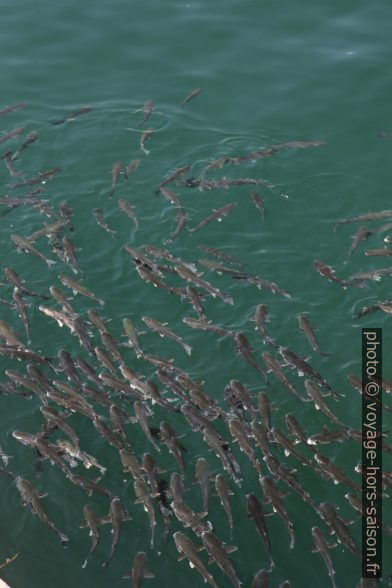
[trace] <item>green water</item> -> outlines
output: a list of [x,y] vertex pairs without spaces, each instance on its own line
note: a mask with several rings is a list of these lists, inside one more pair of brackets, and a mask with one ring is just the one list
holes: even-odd
[[[345,398],[331,405],[339,418],[354,428],[360,428],[361,398],[347,383],[348,373],[361,374],[361,326],[383,327],[384,378],[392,379],[388,360],[391,347],[388,314],[378,313],[356,321],[351,316],[363,306],[391,298],[388,277],[365,288],[344,289],[319,277],[311,262],[319,258],[334,267],[339,276],[391,265],[386,258],[364,257],[365,248],[382,247],[384,234],[375,235],[344,264],[357,225],[346,225],[334,233],[331,226],[339,218],[390,207],[392,140],[378,136],[379,130],[392,131],[390,104],[390,3],[338,2],[316,5],[306,2],[156,2],[93,1],[59,3],[2,0],[0,21],[1,87],[0,107],[24,100],[28,107],[0,119],[2,133],[20,126],[37,131],[40,141],[27,149],[15,166],[29,178],[58,165],[62,173],[46,184],[46,196],[55,210],[65,199],[74,211],[74,240],[82,273],[77,278],[107,302],[101,314],[110,319],[110,332],[120,340],[123,317],[132,318],[138,329],[147,331],[140,317],[148,315],[166,323],[194,348],[190,359],[176,343],[149,331],[139,337],[145,352],[173,360],[195,380],[204,380],[206,391],[224,406],[223,391],[230,379],[239,379],[255,393],[265,390],[277,409],[272,416],[273,424],[285,431],[285,414],[292,411],[310,435],[330,422],[309,403],[303,405],[270,375],[268,385],[236,352],[232,341],[188,328],[181,319],[196,315],[187,302],[142,282],[121,245],[162,244],[176,227],[174,207],[153,193],[164,177],[180,166],[192,165],[191,175],[198,176],[207,163],[221,156],[235,156],[289,141],[326,141],[318,148],[283,150],[273,157],[213,171],[208,178],[262,178],[274,186],[258,190],[265,199],[266,215],[262,221],[249,197],[252,186],[205,192],[175,186],[193,227],[216,208],[235,201],[238,207],[221,223],[214,222],[193,235],[184,230],[169,248],[175,255],[192,262],[206,256],[196,245],[216,247],[246,263],[247,271],[277,283],[292,294],[292,300],[205,270],[203,277],[234,298],[233,307],[209,297],[203,301],[207,315],[214,323],[246,332],[258,358],[266,350],[250,320],[258,303],[269,305],[271,335],[301,355],[312,355],[311,362]],[[145,586],[203,586],[201,576],[178,557],[171,535],[182,528],[173,516],[168,538],[162,538],[163,524],[158,523],[156,548],[151,551],[149,522],[141,506],[135,503],[131,478],[122,473],[118,453],[99,437],[92,425],[77,414],[68,419],[80,436],[82,447],[109,468],[101,483],[120,496],[134,520],[124,523],[120,543],[109,568],[102,568],[111,544],[109,525],[102,528],[100,545],[85,570],[80,567],[91,545],[87,530],[81,529],[84,503],[90,502],[99,515],[107,515],[109,500],[97,494],[89,498],[46,461],[39,472],[34,453],[11,437],[14,429],[36,433],[43,423],[38,400],[1,395],[1,447],[11,456],[9,468],[49,494],[42,502],[52,518],[71,539],[67,548],[24,507],[13,482],[1,477],[0,562],[18,552],[18,558],[0,572],[12,588],[119,587],[128,585],[120,576],[127,572],[137,551],[144,550],[155,579],[145,580]],[[288,578],[294,588],[331,585],[321,556],[312,554],[311,526],[318,525],[327,532],[320,518],[293,492],[284,499],[295,527],[296,547],[290,552],[287,530],[277,516],[267,521],[276,566],[270,578],[273,588]],[[209,519],[220,539],[239,548],[231,557],[245,588],[259,569],[270,565],[254,523],[246,518],[246,493],[263,497],[258,477],[247,458],[234,446],[244,480],[240,488],[230,481],[235,525],[231,540],[225,513],[216,497],[211,498]],[[50,220],[30,207],[21,207],[0,218],[0,252],[2,266],[12,266],[33,290],[48,292],[50,285],[61,286],[57,275],[72,273],[61,261],[49,270],[41,260],[16,251],[9,234],[29,235]],[[154,407],[153,427],[165,419],[175,427],[186,450],[186,500],[196,512],[202,508],[200,489],[192,484],[197,457],[206,456],[214,473],[222,472],[221,464],[182,416]],[[35,299],[30,312],[33,350],[53,358],[61,347],[86,358],[75,337],[42,314]],[[294,469],[316,502],[328,501],[339,506],[342,517],[357,519],[350,529],[359,544],[361,524],[344,497],[347,488],[323,480],[277,449],[276,455]],[[360,563],[341,545],[332,552],[338,588],[353,588],[360,579]],[[357,442],[321,446],[320,450],[361,483],[353,469],[362,456]],[[113,162],[141,158],[141,166],[125,185],[121,179],[114,199],[108,200]],[[332,355],[325,360],[313,353],[298,329],[297,315],[305,312],[316,326],[321,348]],[[139,149],[141,110],[147,99],[154,99],[157,108],[145,127],[156,131],[146,145],[148,157]],[[154,450],[136,425],[126,425],[136,454]],[[150,378],[154,369],[125,347],[122,351],[127,365]],[[49,122],[87,104],[93,111],[65,125],[51,126]],[[91,210],[102,206],[107,222],[119,232],[115,240],[94,222]],[[165,447],[155,456],[167,480],[177,464]],[[139,229],[117,207],[118,196],[131,200],[139,219]],[[1,316],[24,338],[20,319],[5,305],[0,305]],[[25,193],[10,190],[7,168],[0,166],[1,196]],[[82,316],[96,305],[78,295],[72,303]],[[384,576],[390,576],[390,537],[384,536]],[[180,111],[181,100],[196,86],[203,92]],[[215,564],[210,568],[219,587],[231,584]],[[1,358],[1,369],[22,369],[21,364]],[[392,523],[391,504],[384,500],[384,520]],[[0,146],[15,151],[23,136]],[[11,300],[12,288],[6,283],[0,297]],[[42,239],[36,246],[50,257],[52,251]],[[301,394],[304,379],[289,374]],[[218,423],[217,429],[229,440],[227,426]],[[389,455],[384,453],[384,470],[391,470]],[[383,416],[386,431],[390,429],[388,414]],[[187,535],[197,544],[197,538],[188,530]]]

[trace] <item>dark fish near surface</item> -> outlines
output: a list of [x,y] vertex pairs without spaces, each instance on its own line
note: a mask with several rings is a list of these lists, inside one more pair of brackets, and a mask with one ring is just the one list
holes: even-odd
[[108,489],[101,486],[96,482],[85,477],[80,475],[73,474],[68,477],[71,482],[80,487],[85,491],[88,496],[91,496],[93,492],[96,492],[103,495],[113,498],[113,492]]
[[273,372],[277,379],[281,381],[290,392],[302,400],[303,400],[302,396],[299,394],[293,385],[288,379],[285,374],[282,367],[278,361],[268,352],[262,353],[262,358],[269,370]]
[[188,102],[201,93],[202,89],[200,88],[195,88],[185,97],[180,107],[183,108]]
[[208,513],[208,507],[210,495],[209,489],[209,485],[211,481],[212,477],[212,473],[210,469],[207,461],[203,458],[198,458],[196,465],[195,472],[195,483],[201,484],[200,485],[203,503],[203,511]]
[[161,188],[162,188],[171,183],[175,180],[189,172],[191,168],[192,167],[188,165],[177,169],[170,174],[166,179],[162,181],[158,189],[157,189],[155,193],[158,194]]
[[139,226],[138,219],[134,211],[132,206],[127,200],[120,198],[118,201],[119,206],[122,211],[132,220],[137,228]]
[[288,365],[290,365],[297,369],[299,375],[306,375],[315,380],[326,388],[329,389],[328,390],[334,398],[338,399],[340,395],[333,390],[326,380],[322,377],[320,373],[311,366],[308,362],[286,347],[279,347],[279,352],[283,358],[284,358]]
[[142,319],[147,326],[151,329],[159,333],[160,337],[167,337],[172,339],[182,346],[184,348],[188,355],[191,355],[192,350],[191,346],[185,343],[181,337],[177,335],[165,326],[156,320],[150,317],[143,316]]
[[16,103],[8,107],[4,108],[0,110],[0,117],[8,114],[17,110],[19,110],[24,108],[27,106],[27,102],[23,101],[22,102]]
[[250,345],[248,340],[244,334],[245,333],[237,332],[234,336],[234,340],[236,344],[237,353],[241,354],[244,359],[259,371],[265,378],[266,374],[264,370],[260,367],[253,357],[252,354],[253,350]]
[[305,315],[298,316],[299,325],[301,332],[305,335],[309,342],[312,348],[318,353],[323,356],[328,356],[329,354],[320,351],[320,350],[315,334],[315,330],[313,326]]
[[197,569],[203,578],[204,582],[208,582],[214,588],[218,588],[216,583],[212,576],[208,571],[200,558],[198,554],[199,549],[195,547],[193,543],[190,541],[186,535],[179,531],[173,534],[173,536],[177,550],[180,554],[179,560],[186,558],[189,560],[190,567]]
[[242,277],[243,276],[243,272],[223,265],[214,261],[207,259],[200,259],[199,262],[202,265],[213,271],[215,271],[219,274],[226,273],[230,274],[234,276],[238,276]]
[[139,503],[143,504],[144,510],[148,513],[151,529],[151,547],[153,547],[156,522],[154,506],[150,494],[149,489],[145,482],[141,479],[136,479],[134,482],[134,488],[137,499],[136,499],[135,503]]
[[372,231],[371,231],[365,226],[361,226],[358,230],[356,234],[351,238],[353,238],[353,242],[348,252],[346,260],[347,261],[353,254],[358,248],[362,242],[363,241],[367,239],[372,235]]
[[277,512],[280,516],[286,525],[291,539],[290,544],[290,549],[294,548],[294,526],[288,515],[286,510],[281,499],[281,493],[279,489],[275,483],[272,479],[266,476],[261,476],[260,480],[265,498],[265,502],[270,502],[275,512]]
[[92,211],[94,217],[99,225],[103,227],[107,233],[108,232],[114,238],[117,233],[118,232],[112,229],[111,229],[104,219],[103,213],[103,209],[99,208],[94,208]]
[[21,127],[19,127],[1,136],[0,137],[0,144],[1,144],[25,132],[25,128]]
[[321,275],[325,277],[330,281],[336,283],[340,285],[345,289],[351,285],[355,285],[359,287],[363,286],[361,283],[362,279],[358,284],[358,280],[352,279],[348,280],[343,280],[337,277],[334,269],[330,266],[319,260],[314,260],[314,266],[316,270]]
[[249,274],[245,274],[233,275],[232,278],[238,280],[242,280],[249,283],[254,284],[259,289],[265,288],[269,290],[275,294],[279,294],[287,298],[291,299],[292,297],[290,293],[281,288],[275,283],[265,279],[261,278],[258,276],[253,276]]
[[155,108],[155,104],[153,100],[149,99],[145,104],[144,109],[144,118],[142,122],[141,122],[139,126],[143,126],[148,119],[149,119]]
[[238,577],[233,564],[227,554],[237,548],[229,548],[215,535],[210,531],[206,531],[202,533],[202,541],[210,556],[217,564],[225,574],[229,577],[235,588],[241,588],[242,583]]
[[124,173],[124,177],[126,181],[127,181],[130,176],[139,168],[141,161],[140,159],[133,159],[126,168]]
[[59,125],[64,123],[70,120],[74,120],[75,118],[80,116],[91,111],[93,109],[92,108],[88,106],[77,109],[68,114],[63,118],[58,120],[52,121],[51,122],[52,125]]
[[[207,319],[202,305],[202,301],[201,297],[195,288],[189,285],[186,288],[187,295],[189,300],[197,314],[199,318],[203,321],[207,321]],[[183,322],[185,322],[184,320],[183,318]]]
[[368,256],[388,256],[392,255],[392,250],[391,248],[383,247],[385,248],[374,249],[365,251],[365,255]]
[[269,183],[264,180],[260,178],[256,179],[250,178],[240,178],[236,179],[228,178],[224,178],[220,180],[205,180],[198,178],[189,178],[184,180],[184,185],[189,188],[197,188],[201,191],[209,191],[217,189],[228,189],[233,186],[250,185],[263,185],[269,188],[271,187]]
[[80,528],[89,528],[89,533],[92,538],[92,543],[91,548],[82,566],[82,568],[86,567],[88,558],[95,550],[98,545],[99,541],[99,529],[100,519],[92,509],[91,505],[87,504],[83,508],[85,523]]
[[21,146],[16,153],[13,154],[12,159],[14,160],[18,158],[19,154],[23,151],[30,145],[37,141],[38,141],[38,134],[36,131],[32,131],[30,132],[29,132]]
[[272,438],[279,444],[283,447],[284,451],[286,457],[291,454],[302,463],[312,468],[313,466],[311,460],[301,453],[294,445],[280,430],[276,428],[272,428],[271,431]]
[[210,247],[203,245],[198,245],[198,248],[210,255],[217,257],[217,258],[232,264],[235,265],[242,267],[246,264],[237,260],[233,257],[215,248]]
[[145,552],[139,551],[136,555],[133,561],[132,570],[128,574],[122,577],[125,579],[130,577],[132,581],[132,588],[141,588],[143,583],[143,579],[150,579],[155,578],[154,574],[146,570],[146,566],[147,558]]
[[230,432],[234,441],[238,442],[240,448],[250,460],[258,472],[261,473],[261,467],[254,450],[248,440],[246,429],[239,419],[230,418],[228,422]]
[[28,237],[28,241],[31,243],[35,242],[39,237],[46,236],[50,239],[53,237],[57,237],[60,232],[62,231],[66,224],[64,220],[59,220],[54,223],[50,224],[45,224],[43,228],[38,230],[32,234]]
[[71,207],[66,203],[68,202],[62,202],[59,208],[60,216],[64,219],[68,226],[70,230],[70,231],[74,231],[74,228],[72,224],[72,219],[73,211]]
[[123,326],[124,332],[135,352],[137,357],[138,358],[143,356],[143,353],[141,349],[137,338],[137,334],[135,328],[131,319],[125,318],[123,321]]
[[126,510],[117,496],[111,500],[109,511],[109,517],[112,527],[112,534],[113,534],[111,550],[108,558],[102,565],[104,568],[108,565],[114,555],[115,549],[119,542],[120,533],[122,521],[131,520]]
[[45,512],[39,500],[47,494],[40,495],[36,488],[27,480],[19,476],[15,478],[17,488],[24,504],[28,505],[32,512],[37,515],[40,520],[52,530],[56,533],[62,543],[69,541],[68,537],[58,529]]
[[149,129],[144,131],[143,131],[140,137],[139,146],[142,151],[148,156],[150,153],[144,146],[146,141],[150,139],[154,133],[156,131],[153,129]]
[[60,274],[59,278],[63,285],[67,286],[68,288],[72,289],[75,294],[78,293],[83,295],[98,303],[102,306],[106,303],[103,300],[98,298],[94,293],[90,291],[81,284],[69,276],[61,275]]
[[176,228],[170,236],[164,242],[165,244],[169,244],[173,242],[178,236],[183,229],[185,228],[187,221],[187,216],[185,212],[182,207],[179,207],[176,216],[177,226]]
[[268,571],[264,569],[260,569],[254,577],[254,578],[252,582],[251,588],[269,588],[270,584],[269,583],[269,576]]
[[26,334],[27,340],[30,345],[31,341],[30,330],[30,326],[29,319],[27,313],[27,307],[32,305],[30,303],[26,303],[21,295],[21,294],[17,288],[14,288],[13,295],[13,300],[18,311],[19,316],[23,324],[24,329]]
[[153,414],[139,401],[135,401],[133,407],[134,405],[135,416],[130,422],[138,422],[141,428],[149,440],[158,452],[160,453],[160,448],[155,442],[152,436],[148,423],[148,417]]
[[252,191],[250,197],[251,201],[255,204],[259,211],[262,219],[266,218],[265,217],[265,214],[264,199],[260,197],[259,193]]
[[307,392],[309,397],[315,404],[316,409],[322,411],[331,421],[340,426],[345,426],[340,419],[335,416],[325,403],[318,387],[312,380],[305,380],[305,388]]
[[47,180],[50,179],[62,171],[57,167],[51,169],[41,173],[36,177],[31,179],[23,180],[22,182],[15,184],[10,185],[10,189],[16,189],[22,187],[34,185],[40,183],[46,183]]
[[353,538],[352,538],[347,529],[347,523],[338,516],[336,509],[333,505],[324,502],[319,505],[319,511],[320,515],[329,527],[331,534],[335,534],[337,539],[344,545],[357,557],[362,560],[361,553]]
[[10,237],[17,247],[17,251],[24,251],[30,253],[34,255],[46,263],[50,267],[56,263],[56,261],[49,259],[32,245],[29,240],[13,233]]
[[185,470],[185,464],[182,453],[183,447],[179,442],[174,429],[168,422],[162,421],[160,424],[159,432],[160,438],[166,445],[175,458],[182,474],[184,474]]
[[203,220],[195,227],[189,229],[189,232],[193,233],[215,220],[221,221],[223,217],[227,216],[237,205],[237,203],[233,202],[215,211],[210,215]]
[[230,505],[229,498],[230,495],[234,495],[234,492],[230,488],[228,483],[225,477],[221,474],[217,474],[215,480],[215,487],[218,495],[220,499],[222,505],[228,518],[230,530],[230,535],[232,538],[233,530],[233,518]]
[[336,588],[335,579],[335,575],[336,573],[333,567],[332,561],[329,554],[328,550],[334,548],[338,544],[329,544],[326,540],[321,530],[317,527],[312,527],[312,535],[314,544],[314,548],[311,553],[320,553],[320,554],[324,561],[328,571],[328,575],[330,576],[333,588]]
[[334,226],[334,231],[339,226],[347,223],[378,220],[383,220],[383,219],[392,217],[392,210],[383,210],[385,211],[373,212],[367,213],[349,218],[337,221]]
[[113,166],[112,169],[112,181],[111,190],[109,193],[109,198],[111,198],[114,194],[118,180],[123,168],[123,163],[120,161],[116,161]]
[[316,452],[314,456],[322,471],[326,473],[333,480],[336,485],[341,482],[353,489],[361,492],[362,490],[361,486],[352,481],[344,472],[342,469],[332,463],[327,457],[323,455],[318,452]]
[[265,518],[265,514],[261,504],[257,497],[250,493],[247,497],[247,507],[248,517],[254,520],[256,527],[262,538],[268,555],[271,563],[271,568],[275,565],[273,559],[271,549],[270,541],[266,525]]

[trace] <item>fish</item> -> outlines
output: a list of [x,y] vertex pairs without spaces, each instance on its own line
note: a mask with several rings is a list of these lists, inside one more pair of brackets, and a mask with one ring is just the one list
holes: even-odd
[[110,199],[113,195],[114,195],[118,181],[119,177],[122,172],[123,168],[123,164],[122,161],[117,161],[113,164],[112,171],[112,181],[111,190],[108,195]]
[[202,457],[198,458],[195,469],[195,482],[193,483],[198,483],[200,485],[202,497],[203,505],[203,512],[208,512],[208,507],[210,495],[209,489],[209,485],[212,478],[212,474],[210,470],[208,462]]
[[345,474],[343,470],[331,462],[327,457],[317,451],[314,456],[315,459],[319,465],[323,472],[337,484],[341,482],[355,490],[362,491],[362,487],[353,481]]
[[167,337],[172,339],[182,346],[184,348],[188,355],[191,355],[192,349],[190,345],[186,344],[182,338],[169,329],[163,324],[152,318],[151,317],[143,316],[142,319],[145,324],[152,330],[158,332],[161,337]]
[[[240,471],[239,466],[234,457],[227,442],[218,433],[208,420],[205,422],[201,421],[202,426],[203,438],[205,441],[220,459],[224,468],[230,475],[236,483],[240,485],[240,481],[237,476]],[[186,417],[189,415],[189,410],[187,410],[187,415],[184,411],[184,405],[181,409]]]
[[68,202],[62,202],[59,208],[60,215],[67,224],[69,228],[69,229],[73,233],[74,229],[72,222],[73,209],[66,203]]
[[184,449],[181,444],[180,444],[173,428],[169,423],[163,421],[160,423],[159,434],[160,438],[166,445],[175,458],[180,469],[181,474],[184,475],[185,469],[185,464],[182,452]]
[[353,242],[348,252],[346,260],[347,262],[348,260],[358,248],[362,242],[363,241],[367,239],[372,235],[372,231],[371,231],[365,226],[361,226],[358,230],[356,234],[352,237],[353,241]]
[[139,168],[141,161],[140,159],[133,159],[126,168],[124,173],[124,177],[126,181],[127,181],[132,174]]
[[58,174],[62,170],[60,168],[56,167],[48,170],[44,172],[39,173],[35,178],[26,179],[19,183],[10,185],[10,189],[16,189],[41,183],[46,183],[46,181],[52,178]]
[[143,480],[144,476],[144,472],[141,465],[138,460],[134,453],[128,448],[122,448],[119,452],[120,457],[123,467],[123,471],[127,473],[131,473],[134,479],[135,480],[139,479]]
[[53,121],[51,121],[52,126],[53,125],[59,125],[71,120],[74,120],[75,118],[87,113],[91,112],[92,108],[89,106],[85,106],[87,107],[82,107],[76,110],[71,112],[61,119]]
[[176,287],[169,285],[161,279],[152,271],[148,269],[142,265],[139,264],[135,267],[140,277],[145,281],[153,284],[154,287],[158,287],[170,293],[171,294],[175,294],[181,297],[181,298],[186,297],[186,293],[185,289]]
[[179,531],[175,533],[174,532],[173,536],[177,550],[180,554],[179,562],[182,558],[187,558],[189,561],[190,567],[197,569],[203,578],[204,582],[208,583],[214,588],[218,588],[217,584],[210,573],[209,573],[201,559],[199,558],[198,553],[199,549],[195,547],[193,543],[189,539],[186,535]]
[[230,488],[226,479],[222,474],[217,474],[215,478],[215,488],[220,499],[221,504],[224,509],[228,519],[230,530],[230,535],[232,538],[233,532],[233,516],[231,510],[229,499],[229,495],[234,495],[234,492]]
[[308,340],[313,350],[320,354],[320,355],[325,357],[330,355],[327,353],[325,353],[320,350],[315,334],[315,330],[313,326],[305,315],[299,315],[298,318],[299,323],[299,327],[301,331],[305,336]]
[[198,95],[202,92],[202,89],[200,88],[195,88],[185,97],[180,106],[180,108],[183,108],[187,103]]
[[222,218],[227,216],[237,205],[237,202],[232,203],[228,204],[218,210],[214,210],[214,212],[199,223],[197,226],[190,229],[189,230],[190,233],[193,233],[202,228],[214,220],[218,220],[218,222],[221,222]]
[[146,484],[143,480],[138,478],[134,482],[134,490],[137,498],[134,503],[139,503],[143,504],[144,509],[148,514],[150,523],[151,531],[151,548],[154,544],[154,538],[156,523],[155,512],[153,502],[152,502],[148,486]]
[[267,366],[269,371],[272,371],[278,380],[281,381],[288,390],[299,399],[303,400],[302,396],[299,394],[293,385],[288,379],[285,374],[279,362],[268,352],[262,353],[262,358],[264,362]]
[[373,249],[365,251],[365,255],[368,256],[388,256],[392,255],[392,250],[391,248],[383,247],[385,248]]
[[260,373],[266,378],[266,373],[258,364],[254,358],[252,354],[253,350],[247,338],[244,333],[240,332],[236,332],[233,337],[236,344],[236,351],[249,363]]
[[311,378],[315,380],[326,388],[335,399],[339,399],[340,394],[336,393],[318,371],[313,368],[308,362],[286,347],[279,347],[279,353],[288,364],[296,368],[299,375],[305,374]]
[[269,588],[270,584],[269,583],[269,576],[268,571],[264,569],[260,569],[256,574],[253,579],[252,583],[251,588]]
[[59,363],[60,361],[60,366],[59,371],[64,371],[70,381],[76,383],[79,388],[82,383],[78,374],[72,357],[68,351],[64,349],[60,349],[58,353]]
[[123,363],[123,359],[119,350],[118,345],[116,341],[112,335],[109,332],[105,331],[101,333],[101,340],[103,344],[106,348],[111,354],[113,358],[121,364]]
[[27,102],[23,101],[14,104],[10,106],[4,108],[0,110],[0,117],[6,115],[10,113],[24,108],[27,106]]
[[199,262],[202,265],[206,267],[210,270],[215,271],[219,274],[227,273],[232,275],[233,276],[238,276],[242,277],[243,276],[243,272],[223,265],[214,261],[207,259],[200,259]]
[[[202,305],[202,301],[201,297],[195,288],[190,285],[189,284],[186,288],[187,295],[189,300],[197,314],[199,318],[203,321],[207,322],[207,320],[204,309]],[[185,322],[184,318],[182,322]]]
[[287,298],[291,299],[292,297],[290,293],[281,288],[275,283],[265,279],[261,278],[258,276],[253,276],[249,274],[236,274],[231,277],[237,280],[242,280],[257,286],[258,289],[262,289],[264,288],[270,290],[274,294],[279,294]]
[[103,306],[106,303],[102,299],[98,298],[94,293],[90,291],[81,284],[72,278],[68,276],[64,275],[60,275],[59,278],[62,284],[72,289],[75,294],[79,293],[87,297]]
[[38,491],[28,480],[21,477],[20,475],[15,478],[17,488],[25,505],[28,505],[33,514],[37,515],[40,520],[53,531],[54,531],[63,544],[69,541],[69,537],[59,530],[56,526],[50,519],[44,510],[41,504],[41,499],[47,494],[40,495]]
[[177,226],[170,236],[169,237],[169,238],[164,241],[165,244],[169,244],[173,242],[178,236],[185,227],[187,223],[187,216],[183,208],[181,206],[177,211],[176,216]]
[[271,321],[268,318],[268,307],[264,304],[259,304],[256,308],[255,314],[253,319],[250,319],[255,321],[256,325],[255,330],[259,330],[258,331],[263,341],[271,342],[273,340],[269,336],[266,329],[266,323]]
[[49,259],[32,245],[29,240],[13,233],[10,237],[17,247],[17,251],[24,251],[30,253],[34,255],[46,263],[50,267],[57,263],[56,261]]
[[37,384],[35,380],[28,378],[16,370],[6,369],[5,373],[13,382],[19,386],[22,386],[34,392],[40,400],[43,405],[47,405],[47,400],[46,395],[40,384]]
[[212,560],[213,560],[230,579],[235,588],[241,588],[242,583],[238,577],[233,564],[228,557],[228,554],[235,549],[227,547],[219,538],[210,531],[206,531],[202,533],[202,540],[205,547]]
[[355,222],[364,222],[377,220],[381,220],[392,217],[392,210],[383,210],[385,211],[372,212],[359,215],[349,218],[337,221],[334,225],[334,232],[340,225]]
[[181,499],[175,498],[172,503],[172,508],[175,516],[182,524],[185,528],[190,527],[195,534],[199,537],[205,531],[210,529],[211,525],[209,522],[205,523],[201,520],[208,514],[204,512],[200,513],[196,513]]
[[65,262],[70,265],[71,269],[76,273],[80,271],[76,256],[76,252],[74,244],[68,236],[64,236],[62,242]]
[[65,420],[69,415],[67,414],[61,414],[51,407],[47,406],[40,406],[40,410],[43,415],[49,423],[53,423],[54,424],[68,435],[77,448],[79,446],[80,440],[77,434],[72,428]]
[[180,200],[178,196],[173,191],[166,189],[162,186],[159,187],[159,192],[172,204],[178,208],[178,209],[182,209],[181,201]]
[[356,285],[359,287],[363,287],[362,281],[363,283],[364,278],[352,278],[348,280],[343,280],[337,277],[334,269],[330,266],[319,260],[314,260],[313,264],[316,270],[321,276],[326,277],[330,281],[340,285],[345,289],[351,285]]
[[23,349],[25,346],[17,337],[11,327],[4,320],[0,320],[0,339],[3,339],[7,345],[19,349],[19,348]]
[[153,112],[155,108],[155,104],[153,100],[149,99],[145,104],[144,109],[144,118],[142,122],[141,122],[139,126],[143,126],[150,117]]
[[121,526],[123,521],[132,520],[128,513],[122,504],[120,499],[118,497],[114,497],[110,504],[109,513],[109,517],[112,527],[112,532],[113,536],[112,541],[111,550],[107,560],[101,566],[106,567],[110,562],[114,555],[116,546],[118,545],[119,541]]
[[63,313],[67,313],[70,317],[76,317],[76,313],[74,309],[71,305],[69,301],[60,289],[55,286],[51,286],[50,291],[52,298],[57,302],[62,305],[62,309]]
[[21,360],[28,360],[33,361],[40,364],[52,367],[50,360],[29,349],[23,348],[18,348],[12,347],[5,345],[7,346],[0,346],[0,354],[8,357],[15,358]]
[[196,272],[197,270],[195,264],[191,262],[187,262],[180,258],[175,256],[170,252],[164,249],[161,249],[153,245],[144,245],[144,249],[148,254],[152,255],[156,258],[164,259],[190,269],[192,271]]
[[143,353],[141,349],[137,338],[137,334],[132,321],[128,318],[123,318],[123,327],[125,335],[128,339],[130,344],[135,351],[137,358],[143,357]]
[[293,443],[277,428],[271,428],[271,435],[274,441],[282,446],[286,457],[291,454],[303,464],[313,468],[313,465],[310,459],[297,450]]
[[125,579],[130,577],[132,581],[132,588],[141,588],[143,583],[143,579],[150,579],[155,578],[154,574],[146,570],[147,557],[145,552],[139,551],[134,558],[131,572],[122,577]]
[[28,146],[38,141],[38,134],[37,132],[33,130],[28,133],[25,140],[22,144],[20,148],[13,154],[12,158],[13,160],[17,159],[21,152],[25,150]]
[[113,229],[111,229],[104,219],[103,213],[103,209],[101,208],[95,208],[91,211],[98,224],[103,228],[114,238],[117,233],[117,231]]
[[165,179],[163,180],[155,192],[157,196],[162,188],[171,183],[175,180],[189,172],[191,168],[191,166],[187,165],[176,169]]
[[120,208],[128,217],[132,219],[136,227],[136,229],[139,225],[138,219],[135,213],[131,204],[126,200],[122,198],[121,197],[118,201],[118,203]]
[[150,453],[144,453],[143,458],[143,468],[147,476],[149,483],[151,491],[151,497],[158,498],[160,495],[157,476],[158,472],[158,468],[155,461],[153,457]]
[[104,333],[108,332],[107,323],[112,319],[103,319],[95,310],[89,309],[87,312],[90,322],[97,328],[101,335]]
[[259,211],[260,214],[262,219],[266,218],[265,217],[265,212],[264,199],[260,197],[260,196],[257,192],[253,191],[252,191],[250,195],[250,199],[256,206]]
[[184,492],[186,491],[184,484],[183,476],[182,476],[176,472],[172,472],[170,479],[170,494],[173,500],[181,500]]
[[232,332],[224,328],[217,325],[212,324],[212,322],[203,320],[196,319],[192,317],[184,317],[183,322],[188,326],[194,329],[198,329],[206,331],[212,332],[219,335],[224,336],[232,335]]
[[216,257],[219,259],[227,262],[237,266],[244,267],[244,263],[237,260],[233,257],[215,248],[210,247],[203,245],[198,245],[197,247],[203,251],[208,254]]
[[114,430],[118,433],[121,438],[124,445],[129,447],[129,441],[124,428],[124,424],[128,419],[128,415],[114,403],[110,405],[109,411],[111,420],[115,428]]
[[107,468],[99,464],[95,457],[80,449],[78,445],[75,444],[63,439],[58,439],[56,443],[60,450],[65,454],[70,457],[81,461],[86,469],[90,469],[92,467],[98,468],[103,476],[106,472]]
[[96,514],[92,508],[90,504],[86,504],[83,509],[84,514],[85,524],[81,525],[80,528],[89,528],[89,533],[92,538],[92,543],[91,548],[84,561],[82,568],[86,567],[88,559],[95,550],[98,545],[99,541],[99,530],[100,518]]
[[155,442],[152,436],[147,420],[150,415],[151,417],[151,412],[139,401],[135,401],[133,406],[134,408],[135,416],[130,422],[138,422],[141,428],[149,440],[155,448],[160,454],[160,450],[159,446]]
[[184,185],[189,188],[197,188],[201,191],[209,191],[219,189],[228,189],[233,186],[252,185],[262,185],[271,189],[271,185],[266,181],[260,178],[239,178],[235,179],[231,178],[225,178],[218,180],[206,180],[198,178],[189,178],[184,180]]
[[[0,205],[9,206],[11,209],[20,206],[27,205],[31,205],[44,204],[50,201],[39,198],[30,196],[26,196],[19,198],[0,198]],[[3,217],[7,211],[2,213]]]
[[392,274],[392,267],[387,268],[383,268],[367,271],[369,272],[359,272],[349,277],[353,281],[358,281],[362,282],[365,280],[371,280],[380,281],[382,276],[387,276]]
[[[9,150],[4,153],[1,157],[1,158],[6,166],[9,173],[10,177],[16,177],[21,175],[21,172],[18,172],[15,167],[13,161],[14,163],[14,155],[15,155],[13,151]],[[2,216],[5,214],[4,212]]]
[[91,496],[93,492],[96,492],[103,495],[113,498],[113,494],[111,490],[101,486],[96,482],[83,476],[75,474],[72,474],[67,477],[70,481],[84,490],[88,496]]
[[120,451],[124,445],[123,441],[118,438],[106,423],[102,416],[94,415],[92,420],[94,425],[97,430],[109,443],[111,445]]
[[307,392],[309,399],[313,401],[317,410],[321,410],[332,422],[340,426],[346,426],[342,422],[328,407],[325,403],[318,387],[313,381],[308,379],[309,380],[305,380],[305,388]]
[[261,476],[260,479],[261,484],[265,498],[265,503],[271,503],[274,511],[277,512],[284,522],[288,530],[290,538],[290,549],[294,549],[294,526],[288,515],[283,503],[281,499],[282,498],[282,494],[272,478],[265,476]]
[[128,254],[132,257],[137,266],[135,267],[142,266],[157,275],[162,277],[162,273],[156,263],[139,251],[129,245],[125,245],[124,247]]
[[237,442],[240,448],[250,460],[258,472],[261,473],[261,467],[254,450],[250,444],[248,440],[247,433],[244,426],[239,419],[230,418],[228,422],[229,429],[232,436],[235,442]]
[[255,523],[257,529],[262,538],[264,545],[270,560],[270,569],[275,566],[275,564],[272,555],[270,541],[265,520],[265,514],[263,510],[262,506],[260,502],[256,496],[252,494],[248,494],[246,497],[247,503],[247,507],[248,517],[252,519]]
[[140,137],[139,146],[142,151],[148,156],[150,153],[144,146],[146,141],[150,139],[154,133],[156,131],[153,129],[149,129],[142,132]]
[[338,541],[344,545],[360,560],[362,560],[361,552],[353,539],[347,529],[348,522],[339,517],[335,507],[328,503],[323,502],[319,506],[319,513],[321,517],[326,523],[330,530],[331,534],[335,534]]
[[25,128],[23,127],[19,127],[1,136],[0,137],[0,144],[4,143],[13,138],[16,137],[25,132]]
[[[286,414],[285,418],[286,422],[286,425],[290,435],[296,438],[295,444],[302,442],[304,445],[309,446],[309,441],[305,434],[305,433],[295,416],[291,414]],[[310,449],[314,450],[311,446]]]

